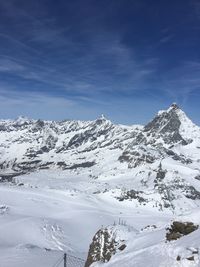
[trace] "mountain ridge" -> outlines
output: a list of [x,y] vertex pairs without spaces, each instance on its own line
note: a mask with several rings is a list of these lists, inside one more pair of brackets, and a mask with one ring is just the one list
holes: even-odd
[[[176,104],[172,104],[166,111],[160,111],[146,126],[123,126],[114,124],[103,116],[93,121],[62,121],[62,122],[20,119],[12,121],[0,121],[0,167],[3,178],[5,172],[17,174],[34,172],[40,170],[51,170],[60,169],[80,176],[83,172],[89,180],[108,181],[108,188],[102,187],[110,193],[114,189],[112,197],[122,201],[132,201],[144,206],[150,204],[159,209],[167,208],[172,210],[180,209],[179,198],[183,198],[191,206],[189,199],[193,199],[192,205],[198,203],[200,198],[200,185],[197,179],[200,175],[200,128],[194,124]],[[118,178],[128,182],[126,186],[118,185]],[[188,180],[187,174],[194,178]],[[114,184],[110,182],[117,180]],[[160,199],[156,200],[155,195]]]

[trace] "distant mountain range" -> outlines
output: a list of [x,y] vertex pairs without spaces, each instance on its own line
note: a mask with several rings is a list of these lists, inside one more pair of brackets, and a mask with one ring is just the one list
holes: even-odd
[[132,201],[134,205],[151,206],[159,210],[167,209],[179,211],[200,205],[200,128],[192,122],[176,104],[172,104],[166,111],[160,111],[146,126],[136,125],[130,126],[116,125],[102,116],[94,121],[81,121],[69,120],[60,122],[52,121],[33,120],[21,117],[16,120],[0,120],[0,164],[2,181],[15,175],[35,171],[41,169],[61,169],[81,175],[83,171],[90,180],[106,181],[106,185],[98,193],[110,194],[120,201]]

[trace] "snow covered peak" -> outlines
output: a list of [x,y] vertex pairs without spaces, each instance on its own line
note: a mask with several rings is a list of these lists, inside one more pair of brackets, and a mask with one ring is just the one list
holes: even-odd
[[104,124],[111,124],[113,123],[109,120],[102,114],[100,117],[95,120],[95,123],[99,125]]
[[23,116],[21,116],[21,115],[17,117],[16,121],[19,122],[24,122],[29,120],[27,117]]
[[178,106],[175,102],[171,104],[167,110],[162,110],[158,111],[157,115],[159,115],[163,114],[167,112],[167,113],[171,112],[175,112],[176,111],[181,110],[179,106]]
[[152,121],[147,124],[144,128],[145,132],[148,132],[148,135],[152,136],[152,135],[157,138],[162,137],[165,143],[169,144],[180,143],[185,144],[185,145],[193,141],[193,139],[200,135],[200,128],[193,123],[187,116],[179,107],[176,103],[173,103],[168,109],[163,111],[159,111]]

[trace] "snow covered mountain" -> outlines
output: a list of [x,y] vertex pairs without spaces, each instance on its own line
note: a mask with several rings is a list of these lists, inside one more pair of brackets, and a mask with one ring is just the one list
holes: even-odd
[[[186,209],[192,206],[199,205],[200,195],[200,128],[194,124],[176,104],[172,104],[168,110],[159,112],[152,121],[143,127],[139,125],[129,126],[115,125],[102,116],[102,117],[94,121],[66,121],[58,122],[52,121],[30,120],[22,117],[15,120],[0,120],[0,166],[3,180],[13,179],[7,173],[22,174],[40,170],[57,169],[65,170],[78,176],[84,173],[90,181],[96,180],[100,183],[99,194],[103,192],[121,201],[132,201],[136,205],[150,205],[161,210],[165,208],[173,210]],[[184,200],[185,206],[181,205]]]
[[[163,250],[167,248],[168,258],[180,255],[186,262],[189,254],[180,252],[187,251],[186,244],[188,239],[191,247],[197,248],[199,229],[195,234],[195,245],[189,236],[178,246],[174,245],[177,253],[172,254],[173,246],[164,244],[166,228],[174,219],[190,221],[189,217],[194,216],[196,224],[200,224],[198,218],[200,202],[200,128],[194,124],[176,104],[172,104],[167,110],[158,112],[151,122],[144,126],[139,125],[127,126],[114,124],[103,116],[94,121],[65,121],[59,122],[51,121],[33,120],[21,117],[16,120],[0,120],[0,178],[0,253],[2,267],[49,266],[65,251],[76,256],[86,258],[92,238],[102,225],[111,225],[107,229],[113,229],[112,224],[120,219],[127,222],[129,226],[126,232],[125,227],[117,226],[117,232],[122,233],[125,243],[119,243],[117,248],[127,244],[127,249],[119,252],[104,266],[118,266],[118,261],[122,262],[127,259],[126,266],[141,267],[146,267],[142,251],[150,256],[161,245],[158,255],[159,259],[152,259],[152,266],[156,267],[165,266],[180,266],[172,260],[164,261]],[[195,265],[179,265],[182,266],[198,266],[198,258],[195,254]],[[133,256],[138,264],[129,265]],[[144,231],[140,229],[147,229],[149,224],[150,229]],[[156,225],[155,231],[152,227]]]

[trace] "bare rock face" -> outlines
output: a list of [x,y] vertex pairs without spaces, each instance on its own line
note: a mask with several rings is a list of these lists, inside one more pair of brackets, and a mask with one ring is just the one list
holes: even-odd
[[[118,159],[122,163],[127,162],[129,168],[135,168],[141,165],[153,164],[156,160],[170,156],[169,157],[184,164],[188,164],[192,163],[192,160],[180,154],[177,154],[173,149],[174,146],[179,145],[185,146],[194,141],[189,136],[186,138],[183,132],[187,132],[188,126],[189,124],[191,127],[191,122],[184,113],[176,104],[172,104],[167,110],[158,112],[158,113],[141,131],[137,133],[135,137],[122,153]],[[183,128],[185,130],[182,132]]]
[[179,110],[179,108],[176,104],[172,104],[169,110],[163,112],[159,114],[149,123],[144,127],[144,131],[148,133],[148,135],[149,135],[153,136],[158,135],[164,139],[165,143],[182,143],[182,145],[186,145],[187,144],[186,140],[184,140],[179,131],[180,125],[181,127],[181,122],[176,110]]
[[137,191],[133,189],[127,191],[123,191],[120,197],[118,197],[116,198],[120,201],[128,200],[132,200],[134,199],[138,200],[139,203],[145,203],[148,201],[142,196],[143,192],[141,191]]
[[129,149],[129,146],[122,154],[118,159],[121,163],[126,162],[128,163],[128,167],[131,168],[135,168],[140,165],[149,164],[153,163],[159,156],[160,158],[160,154],[153,150],[148,150],[144,147],[146,146],[132,147],[132,144]]
[[168,230],[169,230],[166,236],[167,241],[177,240],[178,239],[185,235],[187,235],[198,229],[199,226],[194,224],[193,222],[184,222],[174,221],[171,226]]
[[0,205],[0,215],[4,215],[5,214],[9,211],[9,207],[5,205]]
[[111,258],[117,251],[117,250],[121,251],[125,249],[126,245],[122,242],[124,241],[118,241],[116,240],[116,236],[115,227],[107,227],[109,228],[105,228],[98,230],[94,237],[90,246],[87,259],[85,265],[85,267],[89,267],[92,263],[97,262],[104,262],[102,263],[108,262]]

